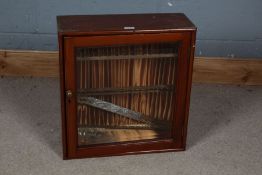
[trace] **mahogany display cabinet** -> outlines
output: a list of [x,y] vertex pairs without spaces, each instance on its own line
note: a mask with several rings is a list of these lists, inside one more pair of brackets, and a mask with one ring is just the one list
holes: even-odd
[[183,14],[136,14],[114,15],[91,15],[57,16],[59,44],[61,91],[63,152],[64,159],[118,155],[185,150],[191,85],[195,44],[196,28],[192,22]]

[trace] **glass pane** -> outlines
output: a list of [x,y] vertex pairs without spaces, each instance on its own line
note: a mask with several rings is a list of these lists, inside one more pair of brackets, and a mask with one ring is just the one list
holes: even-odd
[[79,146],[107,143],[154,139],[162,139],[171,137],[171,126],[174,107],[173,96],[175,92],[175,68],[178,52],[178,43],[150,43],[152,44],[130,45],[120,45],[80,48],[76,48],[77,103],[78,143]]

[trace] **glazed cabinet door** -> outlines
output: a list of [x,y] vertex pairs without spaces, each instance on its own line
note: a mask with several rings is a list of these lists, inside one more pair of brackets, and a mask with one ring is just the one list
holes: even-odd
[[185,103],[186,99],[187,81],[190,53],[190,45],[191,37],[190,33],[186,33],[141,34],[108,36],[90,36],[64,37],[65,100],[66,132],[67,156],[70,158],[130,154],[142,152],[153,152],[166,150],[183,149],[182,141],[183,133]]

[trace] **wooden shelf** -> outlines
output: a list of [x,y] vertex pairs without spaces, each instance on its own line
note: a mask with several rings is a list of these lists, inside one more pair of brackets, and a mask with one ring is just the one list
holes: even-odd
[[175,90],[175,86],[173,85],[159,85],[157,86],[139,86],[135,87],[117,88],[98,88],[84,89],[80,89],[77,91],[77,95],[83,97],[81,96],[96,95],[110,95],[125,94],[142,93],[140,92],[147,93],[152,93],[164,91],[173,91]]
[[100,56],[78,56],[75,58],[79,61],[81,61],[88,60],[86,61],[97,60],[112,60],[133,59],[155,59],[172,58],[177,58],[177,54],[175,53],[164,53],[162,54],[145,54],[127,55],[118,55]]

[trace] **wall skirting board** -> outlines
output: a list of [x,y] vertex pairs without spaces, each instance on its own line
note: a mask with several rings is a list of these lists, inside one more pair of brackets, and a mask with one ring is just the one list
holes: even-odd
[[[246,59],[214,57],[196,57],[194,63],[193,82],[198,83],[212,83],[227,84],[250,85],[262,85],[262,59]],[[59,73],[58,52],[54,51],[27,51],[5,50],[0,50],[0,76],[21,76],[44,77],[58,77]]]

